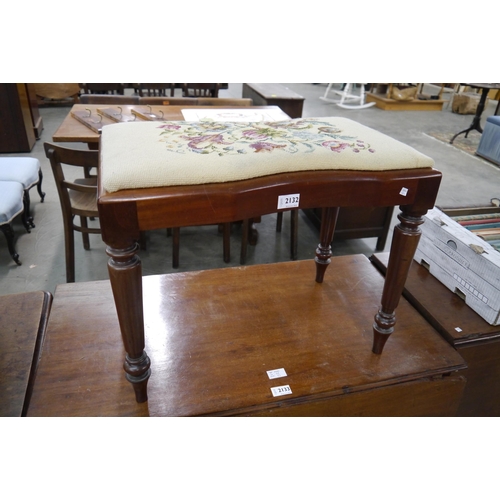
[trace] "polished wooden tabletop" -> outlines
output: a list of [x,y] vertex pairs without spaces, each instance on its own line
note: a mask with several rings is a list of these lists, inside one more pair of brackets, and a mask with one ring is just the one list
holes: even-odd
[[[332,279],[320,286],[311,278],[316,264],[311,260],[144,277],[144,300],[147,350],[153,364],[148,403],[137,404],[131,394],[130,386],[121,369],[124,353],[109,280],[57,286],[45,344],[28,416],[126,416],[265,415],[407,415],[453,415],[460,399],[464,381],[456,378],[465,367],[462,357],[403,299],[399,311],[401,327],[388,344],[383,356],[371,353],[373,308],[378,302],[384,280],[364,255],[332,258]],[[273,396],[271,388],[290,386],[291,393]],[[286,376],[270,379],[267,371],[284,369]]]
[[[110,105],[101,104],[97,105],[81,104],[75,104],[70,111],[52,137],[53,142],[80,142],[92,144],[97,144],[100,138],[100,134],[93,131],[90,128],[79,121],[71,114],[74,112],[82,112],[89,110],[92,115],[101,118],[97,111],[109,108],[117,109],[118,105],[108,104]],[[143,111],[150,109],[154,111],[163,113],[163,119],[171,121],[184,121],[184,117],[182,111],[187,106],[176,106],[172,105],[162,106],[154,106],[141,105],[121,105],[120,107],[124,116],[132,116],[132,110]],[[245,109],[257,110],[258,109],[272,111],[273,115],[282,116],[283,121],[290,117],[282,111],[278,106],[255,106],[249,107],[245,106]],[[233,106],[189,106],[190,109],[241,109],[241,107]],[[113,124],[115,122],[109,118],[102,116],[102,126]],[[139,115],[136,120],[141,120]]]

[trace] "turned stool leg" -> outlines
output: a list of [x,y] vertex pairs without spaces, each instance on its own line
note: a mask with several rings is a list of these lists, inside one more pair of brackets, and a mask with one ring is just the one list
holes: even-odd
[[315,259],[316,267],[316,282],[322,283],[326,269],[330,263],[332,254],[331,249],[331,244],[339,211],[338,207],[322,208],[322,214],[320,236],[320,242],[316,250],[316,255]]
[[142,290],[142,271],[140,259],[137,254],[139,247],[136,242],[133,246],[123,250],[107,247],[106,252],[110,258],[108,262],[108,269],[124,346],[127,354],[123,365],[127,380],[132,383],[136,396],[136,402],[141,403],[147,401],[147,383],[151,373],[150,366],[150,360],[144,349],[145,345]]
[[373,326],[374,337],[372,351],[377,354],[381,354],[388,338],[393,332],[396,321],[395,310],[399,303],[414,254],[418,245],[421,233],[419,225],[423,223],[423,218],[419,215],[405,213],[404,208],[402,213],[397,216],[400,222],[394,230],[389,259],[380,308],[375,317],[375,322]]

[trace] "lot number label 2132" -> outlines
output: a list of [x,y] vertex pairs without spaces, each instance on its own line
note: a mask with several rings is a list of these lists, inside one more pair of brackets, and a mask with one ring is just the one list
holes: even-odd
[[278,202],[277,209],[296,208],[300,207],[299,206],[300,198],[300,194],[291,194],[287,195],[282,195],[278,197]]

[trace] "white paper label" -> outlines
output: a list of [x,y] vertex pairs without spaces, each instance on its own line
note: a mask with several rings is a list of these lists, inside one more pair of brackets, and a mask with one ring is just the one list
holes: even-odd
[[301,194],[292,194],[288,195],[282,195],[278,197],[278,203],[277,208],[279,209],[294,208],[299,207],[300,195]]
[[271,388],[272,393],[274,397],[281,396],[289,394],[292,394],[292,391],[289,385],[283,385],[285,386],[280,386]]
[[408,189],[404,187],[403,187],[400,192],[400,195],[405,196],[407,195],[408,191]]
[[269,379],[272,379],[284,377],[288,376],[284,368],[280,368],[280,369],[271,370],[267,371],[267,376],[268,374]]
[[462,333],[462,329],[460,327],[456,327],[455,330],[460,333],[461,331]]

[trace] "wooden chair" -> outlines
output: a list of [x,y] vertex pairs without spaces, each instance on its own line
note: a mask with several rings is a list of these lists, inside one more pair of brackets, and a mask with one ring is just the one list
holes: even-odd
[[184,98],[185,97],[210,97],[217,98],[220,87],[220,83],[183,83],[182,88]]
[[109,94],[82,94],[79,98],[81,104],[103,104],[107,105],[111,104],[116,105],[133,105],[139,103],[139,97],[137,96],[113,95]]
[[169,95],[173,97],[175,90],[175,83],[139,83],[134,85],[134,87],[138,93],[140,97],[144,97],[146,93],[147,97],[155,96],[165,96]]
[[124,95],[124,87],[123,83],[79,83],[81,89],[87,94],[113,94]]
[[[87,218],[99,218],[97,207],[97,185],[96,178],[86,178],[70,181],[66,179],[63,169],[62,164],[77,167],[82,169],[98,167],[99,152],[90,150],[76,150],[62,147],[49,143],[44,143],[45,153],[50,162],[57,188],[62,209],[65,239],[66,281],[70,283],[75,282],[75,263],[74,240],[74,231],[82,233],[83,246],[86,250],[90,249],[89,234],[100,234],[102,229],[89,227]],[[75,224],[75,219],[78,215],[80,219],[80,225]]]

